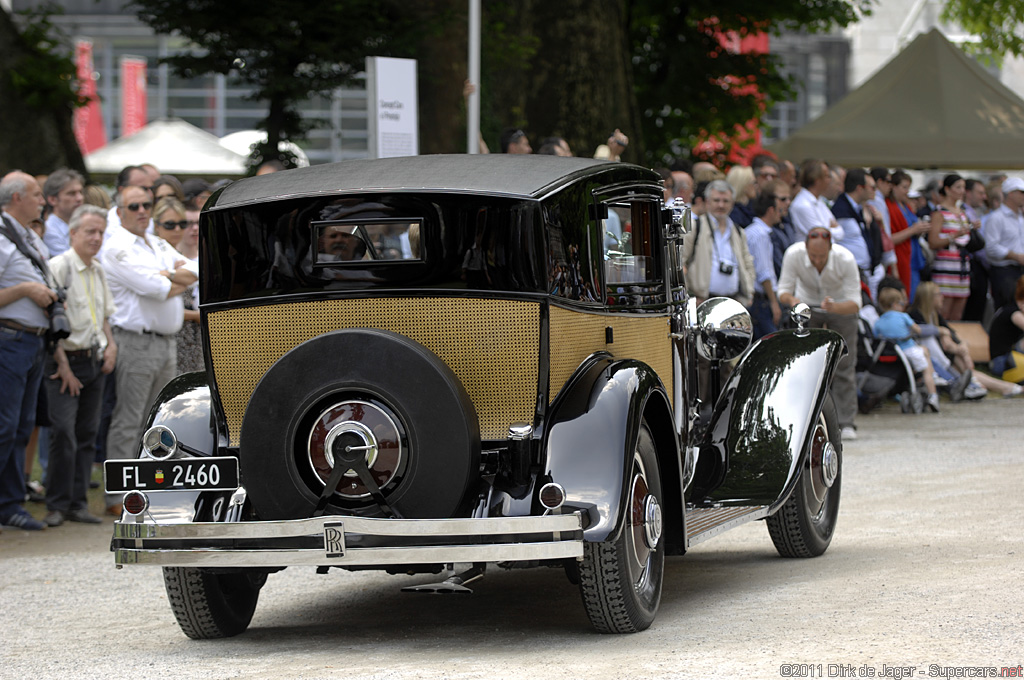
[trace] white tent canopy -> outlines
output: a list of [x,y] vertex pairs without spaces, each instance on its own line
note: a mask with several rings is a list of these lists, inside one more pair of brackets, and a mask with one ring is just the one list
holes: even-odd
[[133,135],[120,138],[84,157],[86,168],[91,174],[114,175],[126,166],[152,163],[163,173],[181,176],[236,177],[246,175],[246,157],[222,146],[218,137],[180,119],[165,119],[151,122]]
[[[243,130],[226,135],[219,140],[221,145],[235,152],[247,157],[255,144],[267,141],[268,136],[265,131],[255,130]],[[294,154],[296,161],[296,167],[306,167],[310,165],[307,154],[295,143],[288,141],[281,141],[278,146],[279,150]]]

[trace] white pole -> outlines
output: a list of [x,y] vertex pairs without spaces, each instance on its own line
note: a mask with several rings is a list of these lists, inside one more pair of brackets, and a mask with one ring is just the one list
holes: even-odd
[[466,99],[467,115],[467,148],[469,154],[476,154],[480,152],[479,146],[480,114],[479,107],[481,86],[480,81],[480,33],[481,13],[480,0],[469,0],[469,40],[468,63],[469,69],[468,78],[475,87],[475,91]]

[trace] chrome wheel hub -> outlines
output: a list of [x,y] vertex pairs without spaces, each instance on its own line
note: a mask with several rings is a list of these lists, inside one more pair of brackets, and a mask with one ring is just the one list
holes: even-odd
[[625,527],[629,534],[629,551],[637,577],[635,585],[640,585],[646,581],[651,554],[656,550],[663,531],[662,509],[657,499],[650,491],[641,461],[636,458],[629,499],[630,505],[629,526]]
[[650,551],[656,548],[661,536],[663,527],[662,518],[662,511],[656,498],[652,495],[647,495],[644,501],[644,537],[646,546]]
[[831,442],[826,442],[822,455],[822,473],[823,481],[826,487],[831,488],[837,478],[839,471],[839,463],[838,454]]
[[337,465],[346,466],[345,473],[335,493],[347,499],[362,499],[370,497],[370,493],[354,468],[361,459],[365,464],[374,482],[382,489],[397,482],[404,467],[405,452],[402,433],[393,415],[382,404],[360,399],[349,399],[334,404],[323,410],[313,423],[308,438],[306,455],[311,471],[325,485]]
[[810,490],[813,495],[812,504],[815,513],[824,506],[829,490],[836,481],[840,473],[840,462],[839,453],[828,437],[828,431],[822,418],[812,432],[810,445],[809,466]]
[[[378,456],[378,446],[373,433],[368,427],[359,422],[347,421],[332,428],[327,436],[324,447],[324,455],[333,469],[336,464],[336,453],[338,459],[344,458],[344,454],[363,450],[367,467],[372,467]],[[344,473],[344,477],[358,477],[356,471],[351,469]]]

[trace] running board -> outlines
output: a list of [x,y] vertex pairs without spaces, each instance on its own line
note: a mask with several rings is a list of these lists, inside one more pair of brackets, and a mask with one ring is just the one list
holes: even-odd
[[686,530],[688,547],[695,545],[737,526],[752,521],[762,519],[768,515],[769,506],[694,507],[688,506],[686,512]]

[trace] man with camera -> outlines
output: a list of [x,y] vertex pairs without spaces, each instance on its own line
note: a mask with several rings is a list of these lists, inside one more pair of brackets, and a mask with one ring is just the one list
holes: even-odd
[[689,291],[700,301],[712,297],[731,297],[749,307],[753,300],[755,275],[754,265],[745,236],[729,217],[734,201],[733,188],[724,180],[714,180],[708,184],[704,191],[704,201],[707,207],[706,214],[698,216],[695,227],[683,238],[683,257],[685,264],[685,280]]
[[107,318],[114,312],[113,297],[96,256],[102,245],[106,222],[106,211],[98,206],[84,205],[75,210],[69,221],[70,249],[50,260],[49,265],[55,281],[65,291],[66,309],[71,331],[70,336],[57,342],[53,355],[47,359],[44,383],[50,407],[51,437],[46,493],[47,514],[44,520],[49,527],[59,526],[66,520],[85,523],[101,523],[100,519],[89,513],[87,495],[100,419],[106,375],[113,371],[118,350]]
[[58,296],[47,283],[46,269],[47,249],[41,239],[25,226],[38,217],[44,204],[43,192],[33,177],[21,171],[12,171],[0,179],[0,206],[3,212],[0,227],[0,524],[27,530],[40,530],[46,527],[21,507],[25,498],[24,469],[26,444],[34,426],[37,396],[42,377],[45,346],[50,320],[47,310],[54,307]]

